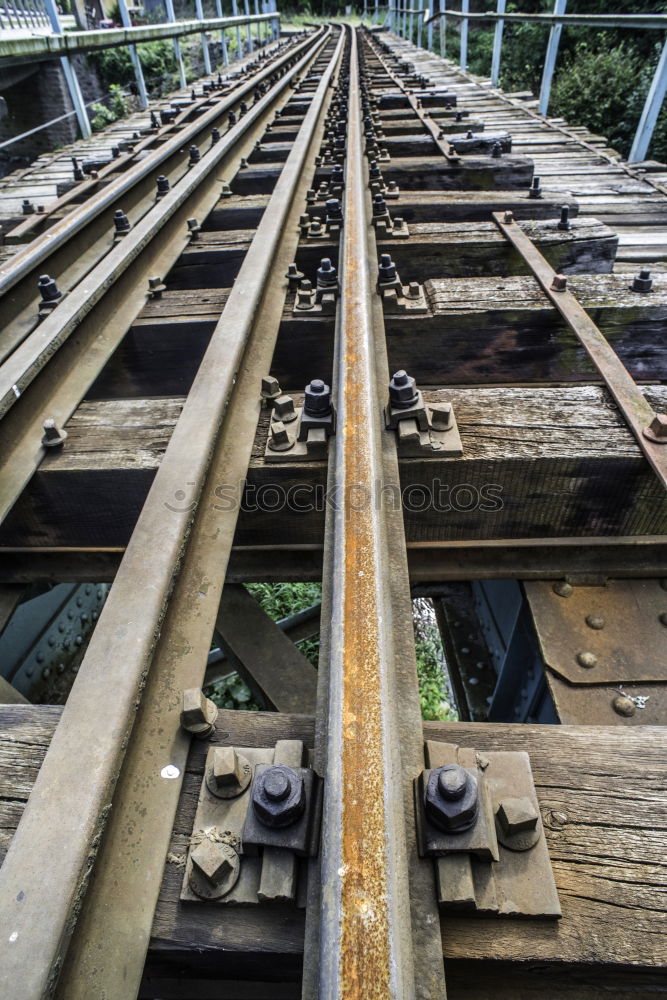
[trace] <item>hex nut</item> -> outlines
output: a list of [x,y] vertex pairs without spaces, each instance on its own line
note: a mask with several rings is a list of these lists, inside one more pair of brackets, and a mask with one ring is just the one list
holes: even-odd
[[418,394],[415,379],[407,374],[404,370],[399,370],[393,376],[389,384],[390,406],[405,409],[417,404],[418,398]]
[[253,770],[248,758],[238,753],[234,747],[217,747],[210,752],[206,770],[206,783],[209,790],[216,797],[226,799],[235,798],[244,792],[251,782]]
[[461,833],[471,828],[477,819],[478,807],[478,785],[476,777],[469,771],[459,765],[453,764],[442,766],[431,771],[424,791],[424,808],[427,819],[440,830],[449,833]]
[[204,739],[212,733],[218,714],[217,706],[205,696],[200,688],[193,688],[183,691],[183,705],[180,719],[182,728],[198,738]]
[[267,827],[275,829],[286,827],[296,822],[304,814],[306,803],[305,789],[302,775],[286,765],[274,765],[263,770],[254,780],[252,792],[252,803],[254,812],[260,822]]

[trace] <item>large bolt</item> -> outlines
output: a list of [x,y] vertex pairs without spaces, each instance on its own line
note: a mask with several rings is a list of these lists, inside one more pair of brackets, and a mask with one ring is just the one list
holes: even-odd
[[289,423],[296,419],[297,415],[293,400],[291,396],[282,394],[274,400],[273,408],[274,420]]
[[338,221],[342,220],[342,207],[339,199],[328,199],[325,204],[327,221]]
[[510,836],[530,830],[534,830],[537,826],[538,814],[531,800],[527,797],[503,799],[496,814],[505,836]]
[[387,207],[382,194],[378,193],[373,197],[373,218],[377,219],[388,215]]
[[391,406],[397,408],[406,409],[417,404],[419,396],[417,391],[415,379],[410,376],[403,370],[399,370],[393,376],[389,384],[389,393]]
[[459,765],[446,765],[431,771],[424,793],[424,807],[427,818],[434,826],[448,833],[460,833],[471,828],[476,821],[478,806],[478,790],[477,781],[474,775]]
[[317,273],[317,288],[328,288],[337,286],[337,277],[336,270],[332,265],[330,258],[322,258]]
[[35,210],[32,202],[28,199],[23,199],[22,204],[22,215],[28,215],[33,214]]
[[276,420],[271,423],[268,444],[268,448],[273,451],[284,451],[289,450],[294,446],[294,442],[289,435],[287,429],[282,421]]
[[58,429],[57,425],[53,419],[46,419],[43,424],[44,434],[41,441],[43,447],[48,448],[56,448],[62,446],[67,436],[67,432]]
[[397,277],[397,271],[396,266],[393,261],[390,254],[382,254],[380,259],[379,270],[379,282],[382,284],[395,281]]
[[252,796],[253,811],[261,823],[270,828],[283,828],[296,822],[304,814],[306,803],[305,789],[303,777],[293,769],[285,765],[275,765],[265,769],[257,776],[253,785]]
[[571,224],[569,220],[569,205],[562,205],[560,212],[560,219],[558,225],[559,230],[567,231],[571,228]]
[[322,379],[314,379],[305,387],[304,406],[304,413],[309,416],[318,417],[324,417],[329,415],[331,411],[331,393],[330,388]]
[[218,797],[227,799],[237,797],[249,786],[252,776],[252,767],[247,758],[241,755],[232,747],[214,748],[211,756],[212,761],[206,772],[206,783],[211,793]]
[[170,191],[170,182],[168,178],[164,175],[159,175],[156,180],[157,192],[159,197],[163,196]]
[[190,857],[191,865],[188,881],[191,890],[203,899],[216,899],[228,893],[235,884],[238,878],[240,867],[238,855],[231,845],[207,838],[191,851]]
[[667,444],[667,415],[663,414],[655,414],[651,422],[643,431],[644,436],[655,443],[662,444]]
[[638,275],[634,277],[632,286],[631,287],[633,291],[645,293],[650,292],[652,288],[652,280],[650,276],[650,270],[645,269],[641,269]]
[[542,198],[542,191],[540,185],[540,176],[534,176],[532,180],[531,186],[529,190],[529,198],[533,199],[537,199]]
[[496,141],[493,145],[491,151],[491,156],[494,158],[498,158],[502,157],[502,147],[500,142]]
[[213,731],[218,714],[217,706],[205,696],[200,688],[192,688],[184,691],[180,720],[182,728],[201,739],[207,738]]
[[199,162],[201,158],[200,150],[197,145],[194,144],[189,147],[189,167]]
[[114,223],[116,234],[123,235],[130,231],[131,226],[128,218],[122,210],[119,209],[114,212]]
[[43,274],[38,280],[38,289],[41,295],[42,303],[53,302],[57,301],[62,297],[62,293],[58,289],[56,281],[46,274]]
[[277,398],[282,394],[278,380],[271,375],[262,377],[260,394],[262,399],[269,401],[275,400]]

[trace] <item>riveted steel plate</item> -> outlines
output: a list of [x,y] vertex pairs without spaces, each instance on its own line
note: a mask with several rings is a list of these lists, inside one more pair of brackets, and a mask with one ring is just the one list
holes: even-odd
[[[667,614],[667,591],[658,579],[612,580],[602,587],[566,586],[549,582],[526,582],[524,586],[544,661],[550,669],[574,685],[616,684],[667,680],[667,627],[661,620]],[[568,596],[556,593],[555,587]]]
[[[611,725],[634,726],[646,726],[665,725],[667,721],[667,684],[631,684],[576,686],[570,684],[555,673],[547,670],[546,675],[548,688],[554,703],[559,722],[565,725],[579,725],[604,726]],[[633,712],[626,703],[631,699],[636,708]],[[619,704],[618,698],[627,699]]]

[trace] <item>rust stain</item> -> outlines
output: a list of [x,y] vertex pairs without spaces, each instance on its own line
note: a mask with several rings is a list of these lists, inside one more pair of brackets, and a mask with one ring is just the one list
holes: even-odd
[[[349,998],[386,998],[394,996],[389,912],[387,854],[387,821],[383,774],[386,767],[382,699],[384,682],[382,656],[381,589],[384,582],[378,578],[377,553],[382,541],[373,507],[376,473],[369,430],[377,419],[372,388],[374,371],[372,337],[367,310],[367,288],[362,275],[367,251],[363,215],[359,218],[351,199],[346,217],[344,321],[340,331],[346,338],[342,346],[345,371],[343,440],[345,545],[343,608],[342,746],[341,769],[343,806],[342,825],[340,995]],[[365,486],[363,503],[355,503],[349,487]],[[354,142],[358,124],[358,108],[350,123],[350,146]],[[351,93],[351,104],[359,99],[356,93]]]

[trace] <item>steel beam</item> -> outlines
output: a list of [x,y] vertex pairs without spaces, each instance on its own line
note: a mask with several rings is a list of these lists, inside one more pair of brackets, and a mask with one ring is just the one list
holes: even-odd
[[[550,32],[542,78],[538,109],[541,115],[547,115],[552,81],[557,58],[562,30],[562,23],[552,25]],[[565,12],[567,0],[555,0],[554,15],[558,15]]]
[[[77,77],[74,69],[69,58],[65,56],[60,59],[61,65],[81,134],[85,138],[92,135],[92,129]],[[45,0],[45,4],[53,34],[62,36],[62,31],[55,0]]]
[[[468,35],[469,23],[468,19],[464,17],[461,22],[460,35],[460,57],[459,61],[460,67],[463,71],[467,70],[468,44]],[[469,0],[461,0],[461,8],[463,14],[469,12]]]
[[[500,73],[501,54],[504,25],[504,20],[499,18],[496,22],[493,45],[491,71],[491,81],[493,86],[498,86]],[[506,0],[497,0],[497,12],[499,15],[504,13],[506,8]]]
[[[177,61],[179,76],[179,84],[181,88],[186,88],[187,82],[179,39],[173,38],[173,45],[174,53]],[[165,9],[169,22],[176,22],[173,0],[165,0]],[[218,10],[218,17],[222,16],[220,8]],[[220,0],[217,1],[219,6]]]
[[667,89],[667,40],[666,38],[661,54],[643,109],[628,159],[630,163],[640,162],[646,159],[656,122],[662,107]]
[[[148,98],[141,63],[135,45],[129,44],[128,49],[133,66],[141,107],[148,108]],[[123,24],[125,28],[131,28],[132,24],[127,7],[126,0],[118,0],[120,16]]]

